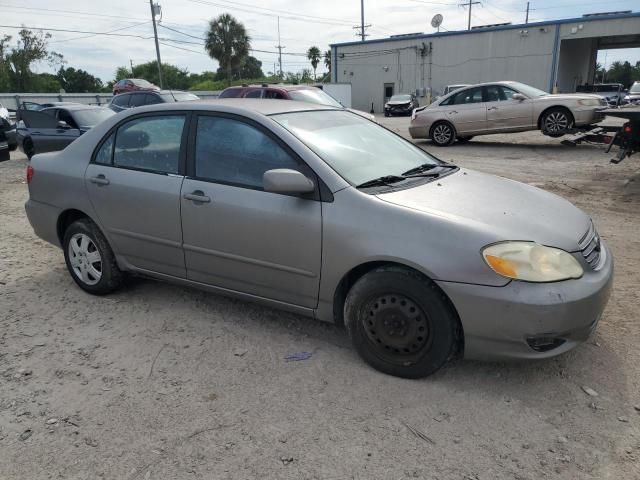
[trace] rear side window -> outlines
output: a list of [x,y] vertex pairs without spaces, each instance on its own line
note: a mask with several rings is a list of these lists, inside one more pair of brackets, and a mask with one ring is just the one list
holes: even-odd
[[248,92],[245,97],[246,98],[261,98],[262,96],[262,91],[260,90],[255,90]]
[[103,165],[112,165],[112,160],[114,141],[115,134],[112,133],[103,143],[100,148],[97,152],[95,156],[95,163]]
[[156,104],[163,103],[162,99],[157,95],[153,94],[146,94],[145,96],[145,100],[144,104],[147,105],[151,105]]
[[218,98],[237,98],[240,96],[241,90],[240,88],[230,88],[226,89],[220,94]]
[[264,98],[271,99],[285,99],[285,97],[280,92],[273,90],[267,90],[269,91],[265,91],[265,93]]
[[200,116],[197,123],[195,158],[195,173],[198,178],[255,189],[263,190],[263,174],[268,170],[279,168],[286,168],[300,170],[300,164],[272,138],[257,128],[240,121],[223,117]]
[[120,107],[127,107],[129,104],[129,102],[131,95],[118,95],[120,96],[116,96],[113,100],[113,104]]
[[113,166],[143,170],[152,172],[177,174],[179,170],[179,163],[181,143],[185,120],[185,115],[165,115],[163,116],[152,116],[135,119],[120,126],[116,133],[113,161]]

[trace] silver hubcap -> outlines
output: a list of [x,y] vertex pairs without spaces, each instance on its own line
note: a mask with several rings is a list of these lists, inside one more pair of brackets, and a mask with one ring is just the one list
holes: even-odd
[[71,237],[68,247],[68,253],[70,264],[75,275],[84,283],[88,285],[95,285],[100,281],[102,273],[102,262],[100,254],[96,246],[89,236],[79,232]]
[[562,132],[568,129],[569,122],[568,118],[565,113],[559,112],[554,112],[546,116],[545,121],[545,130],[549,132],[556,133]]
[[448,143],[450,141],[452,134],[451,128],[446,125],[442,124],[438,125],[434,128],[433,134],[433,138],[437,143],[442,144]]

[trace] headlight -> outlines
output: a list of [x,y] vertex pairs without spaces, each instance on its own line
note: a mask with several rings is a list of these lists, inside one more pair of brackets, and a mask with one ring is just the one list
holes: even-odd
[[578,102],[579,105],[584,106],[598,106],[600,105],[600,101],[596,99],[579,99]]
[[583,274],[583,268],[573,256],[564,250],[543,246],[534,242],[512,241],[490,245],[484,248],[482,254],[485,261],[497,274],[508,278],[532,282],[550,282],[576,278],[580,278]]

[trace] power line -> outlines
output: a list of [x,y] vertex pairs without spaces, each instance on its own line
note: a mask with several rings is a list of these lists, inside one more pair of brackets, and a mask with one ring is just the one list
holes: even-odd
[[55,12],[67,14],[73,14],[85,16],[94,16],[104,18],[126,19],[129,20],[144,20],[141,18],[137,18],[129,16],[111,15],[101,13],[83,12],[71,10],[52,9],[18,6],[4,4],[0,4],[0,7],[7,8],[26,10],[34,11],[39,12],[49,12],[49,14],[54,14]]
[[97,33],[83,36],[66,39],[60,40],[55,40],[48,43],[52,44],[57,43],[62,43],[84,39],[91,38],[101,34],[102,35],[108,35],[118,31],[120,31],[138,26],[149,23],[149,20],[143,22],[137,23],[106,32]]

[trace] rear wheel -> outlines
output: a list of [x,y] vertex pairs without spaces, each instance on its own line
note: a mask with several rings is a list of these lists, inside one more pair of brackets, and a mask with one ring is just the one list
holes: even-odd
[[28,159],[31,160],[31,159],[35,153],[35,149],[32,141],[29,137],[23,141],[23,150]]
[[383,267],[370,272],[357,281],[347,295],[344,310],[346,326],[356,351],[370,365],[381,372],[405,378],[418,378],[430,375],[443,366],[455,354],[459,332],[457,317],[448,300],[434,283],[413,271],[397,267]]
[[564,135],[573,127],[573,118],[571,114],[567,109],[561,107],[557,107],[548,110],[543,115],[541,119],[541,129],[545,135],[553,137],[559,137]]
[[432,128],[430,133],[430,137],[436,146],[449,146],[455,141],[456,137],[455,129],[450,123],[446,122],[437,122]]
[[112,292],[122,284],[123,274],[118,267],[113,253],[106,239],[96,224],[87,218],[83,218],[72,223],[65,232],[63,243],[63,247],[66,265],[73,279],[83,290],[96,295],[102,295]]

